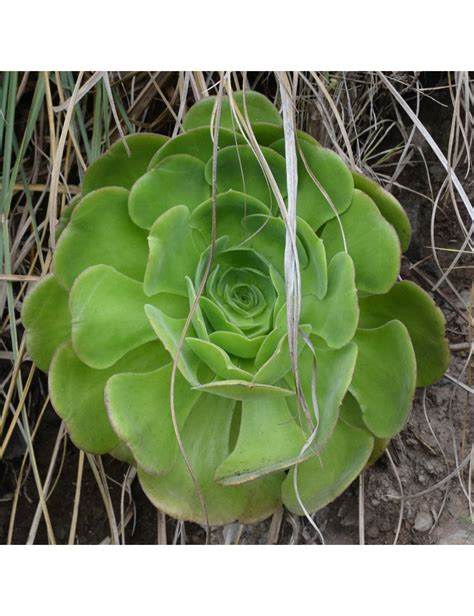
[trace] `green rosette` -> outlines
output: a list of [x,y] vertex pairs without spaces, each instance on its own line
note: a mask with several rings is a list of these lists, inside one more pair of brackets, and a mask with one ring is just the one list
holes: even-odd
[[[301,131],[297,133],[298,175],[296,241],[301,277],[301,315],[297,339],[298,388],[289,354],[285,290],[285,226],[265,171],[231,112],[234,104],[246,118],[283,200],[288,196],[282,120],[276,107],[260,93],[235,92],[233,102],[223,98],[220,132],[215,145],[210,127],[215,101],[211,96],[191,107],[184,120],[184,132],[172,139],[150,134],[133,134],[115,145],[86,171],[81,191],[60,222],[52,272],[29,292],[22,310],[29,355],[41,370],[48,372],[53,407],[64,420],[74,443],[85,451],[100,454],[121,452],[136,466],[142,487],[155,506],[176,518],[217,525],[233,522],[252,523],[268,517],[282,504],[301,515],[300,501],[312,513],[333,500],[359,475],[379,447],[403,429],[410,411],[415,387],[435,382],[445,372],[449,359],[442,315],[429,296],[414,283],[398,282],[401,253],[410,240],[410,227],[401,205],[374,182],[352,172],[338,156]],[[213,167],[216,171],[216,200],[211,199]],[[212,219],[216,221],[216,241],[212,247]],[[182,455],[181,446],[194,473],[192,478]]]

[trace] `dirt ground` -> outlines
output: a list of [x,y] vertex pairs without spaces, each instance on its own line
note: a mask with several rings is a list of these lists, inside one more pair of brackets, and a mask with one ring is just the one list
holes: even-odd
[[[387,455],[383,455],[364,475],[364,535],[366,544],[392,544],[396,535],[400,516],[400,481],[405,497],[425,492],[421,496],[404,499],[398,544],[474,544],[474,526],[470,517],[467,498],[456,475],[435,489],[436,484],[445,479],[469,452],[473,442],[473,420],[472,396],[444,377],[439,383],[425,390],[417,390],[412,413],[405,430],[390,443],[389,450],[398,478]],[[435,281],[440,277],[431,259],[424,260],[415,270],[409,266],[431,255],[429,230],[431,207],[412,193],[398,192],[398,196],[410,215],[414,229],[414,239],[402,268],[403,274],[429,290],[427,279]],[[357,544],[360,540],[359,485],[357,481],[331,505],[316,513],[315,520],[327,544]],[[66,544],[71,521],[79,453],[66,437],[59,453],[61,469],[56,471],[58,479],[48,503],[57,542]],[[100,544],[110,536],[109,524],[94,476],[85,463],[76,541],[80,544]],[[4,461],[0,463],[0,544],[6,541],[15,483],[24,449],[18,433],[10,444]],[[126,543],[148,544],[157,542],[157,513],[134,480],[130,489],[134,504],[134,515],[126,530]],[[21,491],[12,543],[22,544],[26,542],[37,505],[37,494],[31,469]],[[465,342],[467,329],[465,306],[444,286],[440,289],[447,295],[454,307],[437,294],[435,299],[446,316],[448,336],[451,344]],[[278,535],[269,540],[283,544],[306,544],[319,543],[316,533],[307,520],[283,512]],[[60,425],[52,408],[47,408],[35,444],[41,478],[45,477]],[[271,524],[269,520],[254,526],[242,527],[235,525],[213,532],[212,542],[268,543]],[[445,108],[428,99],[422,109],[421,118],[443,151],[446,151],[450,120]],[[459,246],[460,235],[459,226],[450,207],[438,215],[436,227],[437,246]],[[196,525],[167,520],[167,542],[204,543],[205,531]],[[103,461],[116,511],[120,512],[121,485],[128,466],[106,456]],[[416,163],[404,170],[400,182],[420,192],[427,191],[426,176]],[[444,172],[428,145],[419,140],[429,166],[435,192],[444,178]],[[450,278],[463,298],[468,301],[473,269],[457,269]],[[46,376],[36,378],[30,409],[39,411],[47,389]],[[467,350],[453,351],[449,372],[457,379],[466,366]],[[47,543],[46,526],[41,519],[35,543]],[[472,203],[474,199],[474,182],[472,178],[463,184]],[[447,252],[442,258],[447,264],[453,257]],[[472,263],[463,258],[459,264],[472,267]]]

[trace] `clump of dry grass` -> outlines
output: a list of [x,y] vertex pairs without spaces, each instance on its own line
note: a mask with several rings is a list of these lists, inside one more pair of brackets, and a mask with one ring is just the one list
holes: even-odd
[[[336,150],[351,166],[368,174],[399,195],[401,201],[419,201],[421,222],[430,227],[430,243],[421,260],[413,253],[405,265],[406,272],[420,280],[462,325],[448,326],[453,352],[464,356],[461,371],[448,374],[455,394],[461,390],[466,399],[461,428],[453,427],[452,451],[449,456],[443,451],[446,462],[445,493],[438,520],[452,479],[456,477],[473,516],[472,479],[473,462],[470,406],[472,399],[472,315],[473,293],[465,287],[473,268],[473,209],[468,194],[472,191],[473,89],[468,73],[445,74],[436,76],[417,73],[336,72],[326,73],[311,71],[288,74],[188,72],[6,73],[0,76],[1,226],[0,255],[0,312],[1,316],[0,389],[2,404],[0,425],[0,480],[8,489],[0,488],[0,507],[9,510],[6,535],[1,541],[34,543],[44,522],[48,543],[76,543],[85,472],[92,473],[102,500],[107,529],[102,543],[132,543],[136,515],[133,491],[135,472],[129,468],[120,484],[120,502],[114,502],[110,488],[113,479],[107,475],[100,457],[79,453],[74,494],[64,506],[71,520],[65,536],[60,537],[47,505],[55,489],[59,489],[67,455],[68,437],[62,423],[47,453],[36,445],[50,410],[46,384],[26,355],[25,341],[19,315],[28,286],[48,273],[55,243],[54,230],[60,213],[78,191],[85,168],[116,139],[133,131],[152,131],[179,134],[185,110],[193,101],[217,92],[223,83],[227,92],[245,87],[259,89],[283,108],[287,119],[294,104],[296,126],[316,136],[321,143]],[[277,544],[284,529],[291,529],[287,540],[291,543],[316,541],[308,527],[284,511],[276,512],[268,530],[267,542]],[[445,106],[449,122],[444,143],[438,143],[420,119],[420,114],[426,103]],[[165,515],[157,513],[157,542],[187,542],[187,524],[177,523],[173,537]],[[239,543],[245,530],[239,525],[231,525],[212,535],[212,541]],[[404,494],[394,459],[388,454],[401,497],[398,528],[394,528],[395,543],[399,536],[405,500],[418,495]],[[23,527],[20,540],[18,510],[29,499],[34,506],[26,534]],[[360,479],[360,543],[364,541],[364,478]],[[444,228],[449,221],[453,241],[447,247]],[[297,314],[297,285],[290,285],[287,292],[294,293]],[[13,451],[21,452],[21,463],[13,462]],[[442,173],[432,165],[436,157],[444,169]],[[411,180],[415,172],[420,177],[414,186]]]

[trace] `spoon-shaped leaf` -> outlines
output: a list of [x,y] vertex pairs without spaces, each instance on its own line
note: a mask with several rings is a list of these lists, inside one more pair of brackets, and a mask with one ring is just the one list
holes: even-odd
[[409,334],[405,326],[399,321],[393,320],[376,329],[358,329],[354,340],[358,347],[358,356],[350,391],[357,400],[362,410],[364,422],[372,433],[380,438],[391,438],[402,429],[408,417],[411,407],[416,384],[416,360]]
[[[354,183],[351,173],[344,161],[335,153],[330,150],[303,140],[298,139],[298,183],[297,202],[298,216],[304,219],[313,229],[317,230],[326,222],[336,217],[335,211],[340,214],[349,208],[352,198]],[[284,150],[284,140],[274,143],[271,147],[283,154]]]
[[62,234],[57,246],[53,261],[53,268],[56,278],[69,290],[77,276],[88,267],[100,264],[110,265],[123,274],[138,281],[143,281],[148,250],[146,232],[135,226],[128,215],[128,191],[122,188],[107,187],[94,192],[86,196],[75,209],[68,225]]
[[[168,364],[157,370],[142,374],[117,374],[108,380],[106,388],[106,403],[109,418],[116,433],[128,446],[132,452],[137,463],[146,471],[153,474],[161,474],[167,471],[173,462],[178,451],[178,446],[172,421],[170,401],[172,364]],[[191,388],[185,379],[177,372],[174,391],[174,403],[178,428],[182,429],[191,409],[201,394]]]
[[[212,135],[209,127],[201,127],[186,132],[170,140],[161,148],[156,153],[150,161],[147,169],[150,170],[157,166],[159,162],[167,157],[179,154],[186,154],[197,158],[206,163],[213,154],[213,144]],[[218,146],[222,148],[227,146],[240,144],[245,142],[242,136],[224,128],[220,128],[218,138]]]
[[129,198],[129,210],[130,216],[134,223],[142,228],[149,229],[158,217],[165,213],[169,208],[179,205],[186,205],[190,210],[209,198],[211,190],[204,175],[205,165],[200,159],[186,154],[179,154],[165,158],[157,166],[139,178],[132,187]]
[[[221,193],[231,189],[253,196],[266,204],[272,209],[276,209],[276,201],[268,180],[261,167],[254,151],[249,145],[239,145],[224,148],[219,151],[217,158],[217,188]],[[261,151],[268,164],[283,197],[287,195],[286,174],[286,166],[284,158],[272,149],[262,146]],[[211,185],[212,179],[213,158],[211,157],[206,166],[206,179]]]
[[[340,220],[346,240],[348,251],[354,262],[357,288],[362,291],[377,294],[386,293],[394,284],[400,269],[400,261],[401,255],[399,239],[394,229],[381,214],[370,197],[358,190],[354,190],[352,203],[349,209],[341,215]],[[331,220],[324,228],[321,236],[325,246],[328,259],[344,248],[340,226],[337,220]]]
[[299,456],[307,437],[291,415],[285,399],[280,397],[271,397],[260,400],[243,400],[242,405],[242,412],[240,430],[235,448],[217,469],[215,479],[224,485],[231,485],[253,480],[266,474],[289,467]]
[[144,174],[153,155],[169,140],[164,135],[142,133],[129,135],[125,138],[129,151],[125,147],[122,139],[117,141],[106,154],[100,157],[89,166],[84,176],[82,184],[82,194],[84,195],[97,189],[108,186],[122,187],[129,190],[136,180]]
[[354,277],[354,266],[351,257],[342,251],[331,259],[328,269],[328,282],[327,293],[322,300],[313,295],[304,296],[302,302],[301,322],[312,324],[313,333],[322,337],[328,345],[334,348],[342,347],[351,340],[356,330],[359,314],[357,295]]
[[129,352],[110,368],[99,370],[91,368],[79,360],[69,342],[62,345],[54,355],[49,374],[49,386],[52,403],[59,416],[66,422],[71,439],[77,447],[96,454],[109,453],[119,445],[119,439],[109,423],[104,403],[104,390],[106,382],[112,375],[124,372],[143,372],[152,370],[170,359],[159,342],[153,341]]
[[[282,121],[279,113],[275,106],[263,95],[257,92],[251,91],[238,91],[233,93],[233,98],[238,108],[244,117],[248,117],[250,122],[263,122],[279,126],[281,125]],[[186,115],[183,124],[185,131],[199,127],[210,126],[216,100],[216,96],[209,96],[202,99],[191,108]],[[226,96],[222,98],[220,121],[220,127],[232,130],[237,130],[238,125],[233,115],[229,98]]]
[[[194,406],[186,421],[181,434],[185,451],[205,502],[210,525],[226,524],[238,520],[242,522],[260,520],[268,516],[280,502],[281,475],[264,478],[249,488],[245,486],[222,486],[214,480],[215,470],[229,453],[229,439],[235,403],[227,398],[202,395]],[[139,467],[139,478],[142,488],[153,503],[161,510],[177,519],[192,520],[204,525],[206,521],[196,489],[182,456],[178,455],[170,471],[162,476],[148,474]]]
[[[316,436],[312,442],[313,447],[323,447],[331,435],[336,425],[339,415],[339,409],[351,383],[355,367],[358,349],[354,343],[350,343],[339,349],[332,349],[314,348],[314,353],[308,346],[304,349],[299,358],[298,369],[304,397],[313,422],[313,426],[317,428]],[[302,416],[294,404],[291,409],[294,417]],[[292,374],[287,380],[290,387],[294,388],[294,380]],[[317,405],[314,409],[314,393],[316,397]],[[288,398],[288,403],[291,404],[296,399]]]
[[396,198],[374,181],[363,175],[358,173],[353,173],[354,183],[354,187],[366,193],[374,202],[386,220],[393,225],[399,237],[401,246],[403,252],[407,250],[410,242],[412,232],[410,223],[407,214]]
[[374,328],[394,319],[401,321],[407,328],[415,351],[417,367],[417,386],[425,386],[433,383],[440,379],[448,367],[449,363],[449,355],[448,342],[445,336],[445,320],[443,314],[433,301],[430,296],[417,285],[409,281],[404,281],[394,285],[387,294],[367,297],[360,300],[360,315],[359,328]]
[[[161,295],[149,298],[144,294],[142,285],[105,265],[97,265],[86,270],[78,277],[71,290],[69,303],[72,321],[72,343],[74,350],[80,359],[91,367],[98,369],[110,367],[129,351],[156,338],[155,334],[145,314],[144,307],[147,302],[154,302],[161,306]],[[183,303],[187,304],[183,297]]]
[[183,205],[177,205],[160,216],[153,225],[148,236],[149,248],[149,253],[144,282],[144,291],[149,296],[164,292],[188,296],[188,289],[185,276],[192,276],[199,260],[199,254],[193,245],[190,225],[189,224],[190,216],[188,208]]
[[[372,452],[374,440],[368,431],[359,429],[339,420],[331,437],[319,455],[314,456],[298,465],[297,478],[298,493],[305,507],[310,513],[318,510],[332,501],[344,491],[363,470]],[[304,513],[299,504],[294,488],[294,469],[291,469],[282,487],[282,496],[285,506],[293,512],[299,515]]]
[[64,288],[60,286],[51,274],[38,283],[28,295],[23,305],[22,312],[22,320],[25,327],[28,352],[35,364],[42,370],[47,372],[54,352],[61,344],[69,339],[71,334],[71,321],[68,304],[68,295]]

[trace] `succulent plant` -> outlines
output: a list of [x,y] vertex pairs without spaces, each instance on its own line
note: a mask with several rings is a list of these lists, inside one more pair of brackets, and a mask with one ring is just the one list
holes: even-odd
[[[81,194],[65,211],[60,222],[52,272],[29,293],[22,312],[29,355],[41,370],[49,372],[49,388],[53,407],[67,425],[73,443],[94,454],[108,453],[136,465],[143,490],[159,509],[177,518],[218,525],[235,521],[251,523],[268,517],[283,502],[294,513],[318,510],[339,495],[405,426],[416,387],[434,383],[445,371],[449,358],[442,314],[422,288],[409,281],[398,281],[401,253],[410,244],[410,221],[397,200],[373,181],[349,169],[341,158],[301,131],[297,133],[298,177],[296,238],[301,284],[301,313],[297,332],[297,371],[289,353],[285,285],[285,225],[261,162],[235,120],[229,99],[223,99],[215,160],[210,126],[215,100],[211,96],[195,104],[185,116],[183,133],[171,139],[157,134],[134,134],[117,143],[85,171]],[[235,92],[234,102],[249,124],[283,199],[287,196],[284,130],[279,112],[262,94]],[[212,199],[213,172],[217,194]]]

